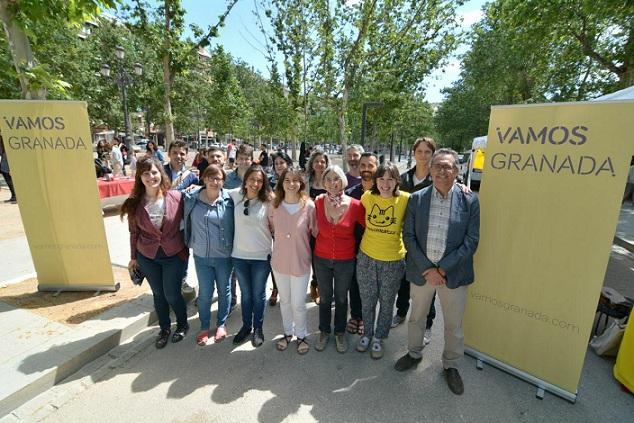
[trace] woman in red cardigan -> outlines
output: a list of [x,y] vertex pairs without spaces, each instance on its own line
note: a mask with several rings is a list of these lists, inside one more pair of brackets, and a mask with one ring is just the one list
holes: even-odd
[[123,204],[121,210],[121,217],[127,215],[130,234],[131,259],[128,266],[132,269],[138,267],[146,277],[152,290],[155,309],[159,319],[160,331],[154,346],[160,349],[166,346],[171,330],[169,310],[172,307],[177,319],[177,327],[171,339],[173,343],[181,341],[185,336],[189,328],[185,302],[181,292],[181,285],[188,257],[188,249],[184,242],[180,225],[183,218],[183,202],[180,191],[170,190],[171,184],[162,164],[154,156],[146,156],[138,160],[134,186],[131,195]]
[[334,331],[337,352],[346,353],[348,346],[345,335],[348,290],[356,268],[356,245],[355,230],[358,225],[365,225],[365,210],[359,201],[344,194],[344,190],[347,184],[347,179],[342,169],[336,165],[327,167],[323,174],[323,178],[326,194],[320,195],[315,201],[316,215],[318,230],[313,257],[314,272],[319,286],[321,300],[319,306],[319,326],[320,334],[314,349],[318,351],[323,351],[328,343],[331,331],[331,306],[333,295],[335,302]]

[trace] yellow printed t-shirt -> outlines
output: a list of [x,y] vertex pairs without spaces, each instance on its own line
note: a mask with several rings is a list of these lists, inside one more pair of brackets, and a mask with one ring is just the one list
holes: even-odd
[[398,197],[383,198],[379,195],[366,191],[361,198],[361,202],[365,208],[365,231],[360,246],[363,253],[376,260],[387,261],[396,261],[404,258],[406,253],[402,238],[402,230],[409,194],[402,191]]

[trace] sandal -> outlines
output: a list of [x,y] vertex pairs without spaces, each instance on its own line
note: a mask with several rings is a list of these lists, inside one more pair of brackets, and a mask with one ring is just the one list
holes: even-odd
[[297,350],[298,354],[303,355],[307,353],[310,349],[310,347],[305,338],[298,338],[297,341]]
[[203,330],[198,333],[198,334],[196,338],[196,341],[199,346],[203,346],[207,345],[209,338],[209,330]]
[[363,336],[364,334],[364,324],[363,320],[358,319],[358,325],[357,334]]
[[351,334],[356,334],[358,331],[359,325],[359,321],[358,319],[350,318],[348,321],[346,328],[347,332]]
[[282,338],[277,341],[276,346],[278,351],[283,351],[287,349],[292,339],[292,335],[284,335]]

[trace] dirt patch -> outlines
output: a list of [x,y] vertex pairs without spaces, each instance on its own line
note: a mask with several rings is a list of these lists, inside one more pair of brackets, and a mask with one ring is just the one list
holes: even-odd
[[70,326],[76,325],[91,319],[111,308],[130,300],[151,292],[146,280],[140,287],[132,284],[129,278],[127,269],[113,266],[114,280],[120,283],[120,289],[115,292],[103,292],[95,297],[93,292],[63,292],[56,296],[51,292],[37,292],[37,278],[32,278],[16,284],[0,287],[0,301],[4,302],[18,308],[25,309],[51,320]]

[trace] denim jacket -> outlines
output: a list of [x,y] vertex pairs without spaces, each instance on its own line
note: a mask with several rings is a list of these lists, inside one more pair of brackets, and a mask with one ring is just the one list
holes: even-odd
[[[218,202],[218,207],[223,209],[224,218],[223,223],[220,227],[221,237],[220,242],[224,242],[224,247],[231,251],[233,247],[234,229],[234,203],[226,189],[222,189],[220,195],[223,200]],[[191,214],[198,200],[199,193],[203,187],[184,194],[185,201],[184,206],[184,236],[185,244],[189,245],[192,229]]]

